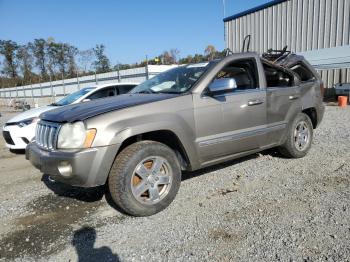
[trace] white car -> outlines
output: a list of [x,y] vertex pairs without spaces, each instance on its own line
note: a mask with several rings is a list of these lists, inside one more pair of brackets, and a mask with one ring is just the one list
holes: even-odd
[[28,143],[34,138],[35,134],[36,124],[39,118],[38,118],[41,113],[57,108],[59,106],[63,106],[71,104],[93,100],[127,93],[136,86],[139,85],[136,83],[115,83],[111,84],[107,84],[99,85],[83,88],[65,97],[57,102],[50,105],[26,111],[14,117],[5,123],[3,130],[3,135],[7,147],[12,150],[16,150],[25,149]]

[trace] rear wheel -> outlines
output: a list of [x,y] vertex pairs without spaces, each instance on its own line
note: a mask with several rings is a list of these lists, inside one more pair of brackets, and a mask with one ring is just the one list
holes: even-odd
[[181,171],[179,163],[174,151],[165,145],[157,142],[149,141],[141,141],[126,147],[116,158],[111,169],[108,182],[109,190],[113,200],[120,209],[128,214],[136,216],[148,216],[159,212],[167,207],[174,199],[178,191],[181,181]]
[[310,119],[306,114],[301,113],[297,115],[289,129],[287,134],[287,138],[284,144],[280,147],[280,151],[284,156],[292,158],[300,158],[305,156],[311,147],[313,136],[313,127],[312,123]]

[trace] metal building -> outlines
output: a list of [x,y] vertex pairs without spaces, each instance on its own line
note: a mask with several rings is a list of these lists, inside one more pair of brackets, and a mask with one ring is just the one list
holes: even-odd
[[307,59],[311,56],[313,60],[312,64],[320,73],[326,86],[331,87],[336,83],[343,82],[350,82],[350,0],[275,0],[224,19],[225,29],[225,37],[226,47],[235,52],[241,52],[244,37],[249,34],[252,36],[250,46],[250,50],[261,53],[266,51],[270,48],[277,49],[281,49],[288,44],[288,49],[296,53],[302,53]]

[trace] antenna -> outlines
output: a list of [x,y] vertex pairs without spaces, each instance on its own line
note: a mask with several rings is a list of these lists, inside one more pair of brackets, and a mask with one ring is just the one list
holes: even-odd
[[223,6],[223,16],[225,19],[226,15],[226,9],[225,0],[222,0]]

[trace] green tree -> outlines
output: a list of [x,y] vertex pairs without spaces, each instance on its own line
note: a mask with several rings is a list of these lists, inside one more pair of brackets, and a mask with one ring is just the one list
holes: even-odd
[[94,63],[93,63],[95,67],[97,73],[102,73],[110,71],[110,62],[108,58],[104,53],[105,49],[105,46],[102,44],[98,45],[97,44],[95,48],[93,48],[93,49],[95,56],[96,59]]
[[179,60],[179,64],[186,64],[193,63],[193,56],[191,55],[186,56],[188,57],[182,58]]
[[81,68],[84,72],[85,74],[89,68],[90,69],[91,66],[93,62],[94,54],[94,50],[92,49],[88,49],[86,50],[78,51],[78,61]]
[[171,62],[176,63],[178,61],[178,57],[180,52],[177,48],[173,48],[169,50],[171,51],[169,52],[171,56],[173,61]]
[[67,50],[68,66],[68,75],[71,77],[75,77],[78,71],[77,69],[76,58],[76,57],[78,53],[78,49],[75,47],[71,45],[66,46]]
[[42,79],[47,79],[46,54],[46,52],[47,44],[45,39],[35,39],[33,45],[32,44],[33,54],[35,58],[35,64],[39,69]]
[[58,47],[53,38],[49,38],[51,39],[48,39],[46,49],[46,66],[51,77],[51,79],[55,79],[57,64],[57,57]]
[[17,52],[17,57],[20,69],[23,76],[23,83],[26,84],[30,82],[31,80],[33,65],[33,56],[31,52],[31,43],[28,43],[28,44],[20,46]]
[[16,53],[19,47],[17,43],[13,41],[9,40],[0,40],[0,52],[4,57],[4,61],[3,72],[10,77],[14,79],[18,76],[17,73],[17,69],[18,65],[16,57]]
[[209,61],[213,60],[215,56],[217,51],[216,50],[214,46],[213,45],[209,45],[205,48],[204,52],[207,57]]

